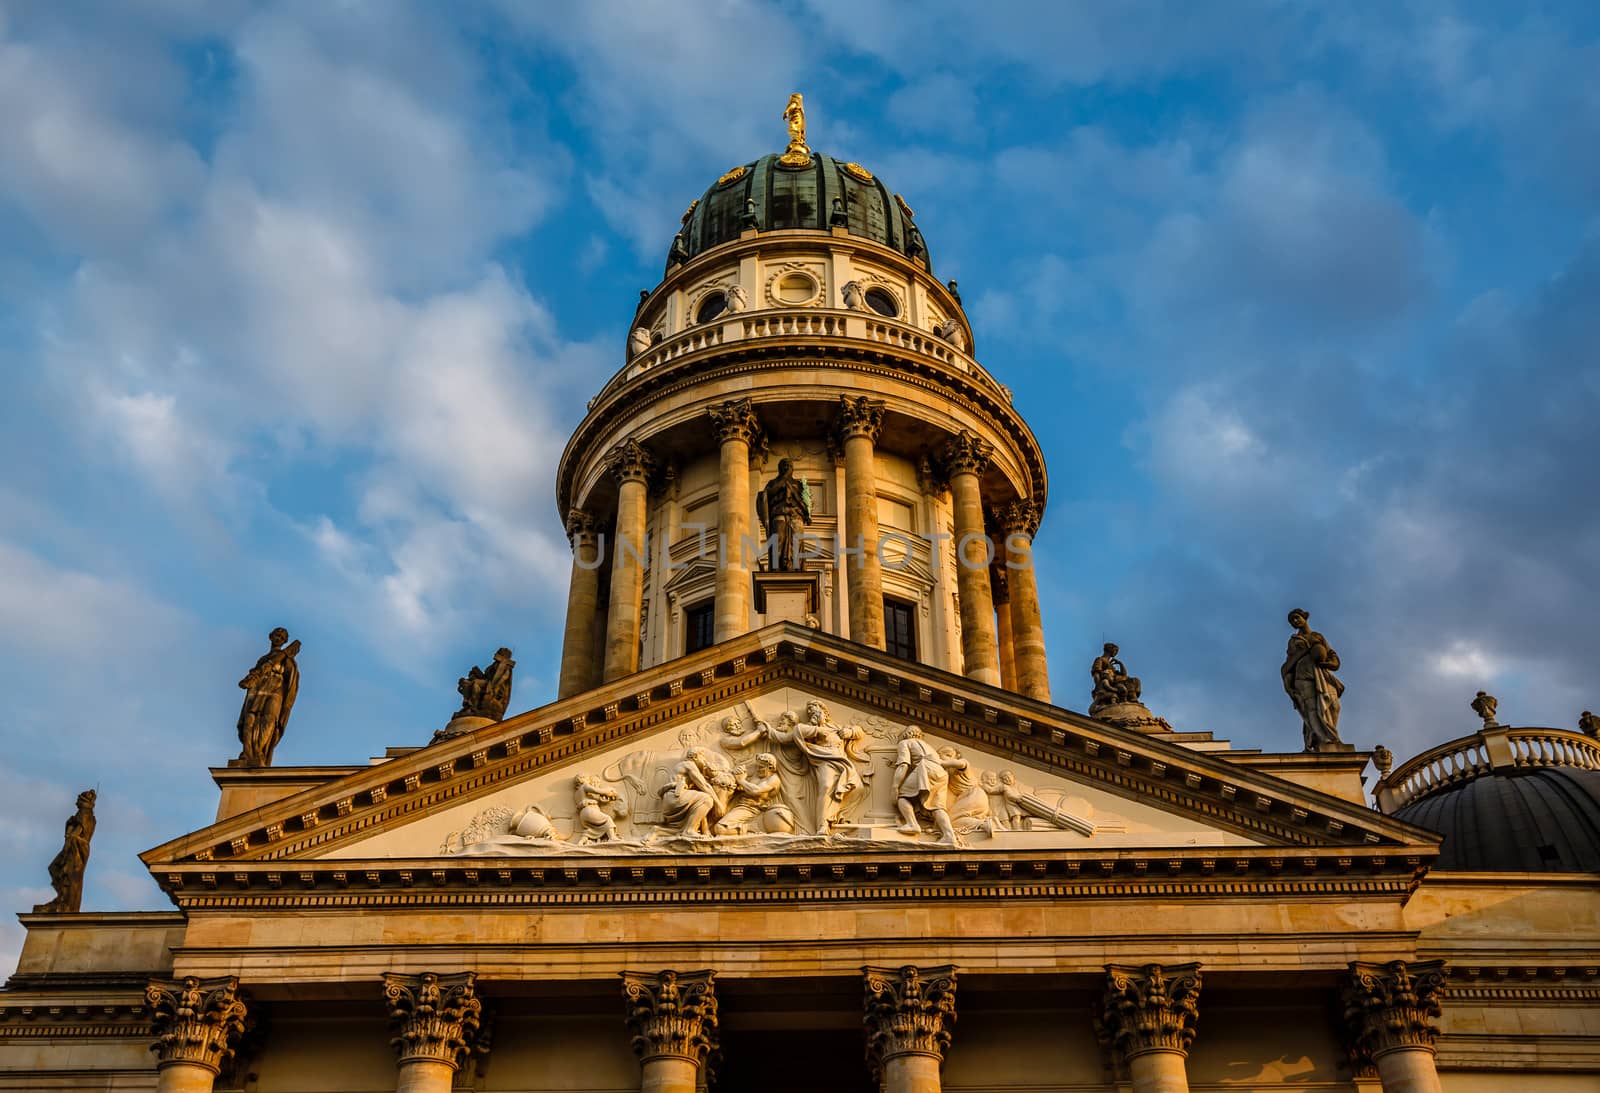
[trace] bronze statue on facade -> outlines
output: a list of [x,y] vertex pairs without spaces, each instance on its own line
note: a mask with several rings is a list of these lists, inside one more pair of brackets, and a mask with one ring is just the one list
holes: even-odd
[[800,569],[800,540],[804,529],[812,519],[809,491],[805,482],[794,476],[791,461],[786,458],[779,461],[777,476],[768,483],[757,496],[757,513],[770,541],[769,568],[774,571],[796,571]]
[[66,821],[64,845],[48,866],[49,879],[56,893],[52,901],[34,906],[34,913],[74,913],[80,911],[85,871],[96,823],[93,809],[98,794],[91,788],[79,794],[76,801],[77,811]]
[[458,680],[458,690],[464,702],[454,718],[475,717],[496,721],[503,720],[510,701],[515,663],[510,648],[502,647],[495,652],[488,670],[473,665],[467,676]]
[[282,737],[298,693],[299,673],[295,658],[302,647],[300,641],[288,642],[288,632],[279,626],[269,633],[270,648],[238,684],[247,692],[236,728],[243,750],[234,765],[248,767],[270,767],[273,752]]
[[1094,717],[1101,709],[1121,703],[1135,703],[1141,700],[1142,683],[1138,678],[1129,676],[1123,663],[1117,656],[1119,648],[1116,644],[1107,642],[1103,647],[1103,654],[1092,661],[1091,670],[1093,688],[1091,704],[1088,713]]
[[1337,730],[1344,684],[1333,674],[1341,667],[1339,657],[1321,634],[1309,629],[1309,612],[1296,607],[1286,617],[1295,632],[1288,641],[1285,659],[1280,670],[1284,688],[1302,718],[1305,751],[1316,752],[1342,743]]

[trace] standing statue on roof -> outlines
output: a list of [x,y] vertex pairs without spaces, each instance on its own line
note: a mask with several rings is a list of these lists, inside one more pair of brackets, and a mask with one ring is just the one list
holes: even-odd
[[238,684],[246,693],[236,728],[243,749],[233,765],[260,769],[270,766],[273,752],[282,737],[298,693],[299,673],[295,658],[302,647],[300,641],[289,642],[288,632],[280,626],[269,633],[270,648]]
[[810,164],[812,158],[810,150],[806,143],[806,120],[802,95],[797,92],[791,94],[783,113],[789,137],[788,147],[785,152],[779,159],[779,163],[786,166],[805,166]]
[[79,794],[76,801],[76,813],[66,821],[63,847],[48,865],[48,874],[56,895],[49,902],[34,906],[34,913],[74,913],[80,911],[86,867],[96,823],[93,809],[98,794],[91,788]]
[[1295,631],[1288,642],[1285,659],[1280,670],[1284,688],[1302,718],[1305,751],[1333,750],[1328,746],[1342,744],[1337,729],[1344,685],[1334,674],[1340,667],[1339,657],[1321,634],[1309,628],[1309,612],[1296,608],[1289,612],[1287,620]]

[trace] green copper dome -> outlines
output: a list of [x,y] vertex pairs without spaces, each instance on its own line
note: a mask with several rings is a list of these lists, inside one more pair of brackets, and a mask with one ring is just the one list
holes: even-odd
[[928,259],[926,245],[904,201],[859,164],[842,162],[827,155],[812,153],[807,166],[789,166],[781,161],[789,157],[771,154],[724,173],[690,208],[668,254],[668,269],[716,246],[738,238],[748,227],[763,231],[794,229],[826,231],[833,227],[845,227],[849,233],[891,247],[912,258]]

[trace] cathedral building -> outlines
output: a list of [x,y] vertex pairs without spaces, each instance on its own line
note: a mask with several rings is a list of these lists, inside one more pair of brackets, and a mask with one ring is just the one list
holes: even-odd
[[95,802],[86,794],[51,873],[59,897],[28,915],[21,963],[0,993],[0,1090],[304,1093],[646,1093],[852,1091],[863,1093],[1177,1093],[1188,1090],[1580,1093],[1600,1089],[1600,743],[1584,732],[1504,727],[1488,695],[1474,703],[1483,727],[1403,763],[1340,739],[1338,656],[1302,610],[1290,613],[1282,683],[1304,721],[1305,751],[1267,754],[1167,723],[1109,645],[1092,666],[1093,696],[1052,695],[1032,546],[1049,498],[1045,456],[1007,386],[983,364],[956,283],[941,281],[909,200],[867,167],[810,150],[800,96],[791,98],[787,148],[726,169],[685,212],[659,284],[636,302],[620,367],[596,392],[555,469],[556,498],[574,551],[556,700],[518,712],[510,649],[461,680],[462,711],[425,746],[396,747],[369,765],[271,766],[296,698],[298,646],[281,630],[246,680],[239,760],[212,771],[221,790],[216,822],[141,855],[172,907],[130,914],[77,911]]

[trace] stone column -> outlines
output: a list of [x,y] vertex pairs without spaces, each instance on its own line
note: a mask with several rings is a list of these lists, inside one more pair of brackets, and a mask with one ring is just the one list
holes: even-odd
[[1186,1052],[1194,1038],[1201,981],[1198,963],[1164,967],[1158,964],[1139,966],[1109,965],[1096,1031],[1102,1043],[1110,1050],[1115,1070],[1128,1076],[1134,1093],[1187,1093],[1189,1087],[1185,1068]]
[[956,966],[950,965],[922,968],[909,965],[898,968],[863,966],[866,1055],[882,1093],[939,1093],[941,1086],[940,1068],[951,1041],[950,1027],[955,1021]]
[[859,553],[840,552],[840,564],[848,567],[846,574],[851,639],[879,649],[884,649],[883,597],[878,525],[875,445],[882,429],[885,402],[862,397],[841,396],[839,426],[844,448],[846,487],[846,547],[853,551],[859,543]]
[[692,1093],[709,1082],[702,1082],[702,1075],[713,1065],[718,1043],[717,1004],[714,989],[715,973],[709,970],[682,973],[666,970],[656,973],[622,972],[623,988],[631,1046],[641,1063],[641,1093]]
[[985,528],[979,477],[989,461],[992,447],[965,429],[947,444],[943,454],[952,494],[964,675],[981,682],[997,686],[1002,684],[998,660],[995,616],[989,578],[992,544]]
[[647,481],[655,463],[652,452],[630,439],[620,443],[609,455],[608,468],[619,484],[605,647],[603,683],[634,673],[638,669],[646,528]]
[[997,638],[1001,684],[1007,690],[1017,691],[1013,630],[1009,599],[1009,586],[1008,575],[1003,565],[998,562],[990,568],[991,595],[995,606],[997,629]]
[[1040,507],[1030,498],[1009,503],[999,511],[998,520],[1004,537],[1005,563],[1009,579],[1011,624],[1015,660],[1016,690],[1020,693],[1044,701],[1050,701],[1050,690],[1032,541],[1042,514]]
[[750,631],[752,589],[749,560],[743,547],[750,536],[751,518],[750,446],[762,430],[751,399],[743,398],[722,403],[711,408],[710,413],[713,431],[720,446],[719,503],[719,526],[722,549],[716,574],[714,638],[718,643]]
[[151,1009],[154,1038],[150,1049],[157,1055],[157,1093],[210,1093],[223,1065],[231,1058],[245,1027],[247,1009],[239,991],[237,977],[201,979],[188,976],[181,980],[150,980],[145,993],[146,1005]]
[[456,1072],[474,1048],[479,1033],[482,1009],[475,992],[475,972],[441,975],[434,973],[406,974],[384,973],[384,997],[389,1008],[392,1036],[391,1043],[397,1054],[397,1093],[450,1093]]
[[1447,973],[1444,961],[1412,962],[1397,960],[1382,964],[1352,961],[1342,997],[1352,1056],[1358,1063],[1367,1058],[1376,1066],[1384,1093],[1440,1093],[1441,1087],[1436,1069],[1435,1046],[1438,1029],[1429,1018],[1439,1017]]
[[588,689],[592,679],[596,652],[593,641],[595,616],[597,612],[602,555],[600,551],[598,522],[586,513],[574,508],[568,517],[566,529],[574,556],[570,579],[557,698],[564,698]]

